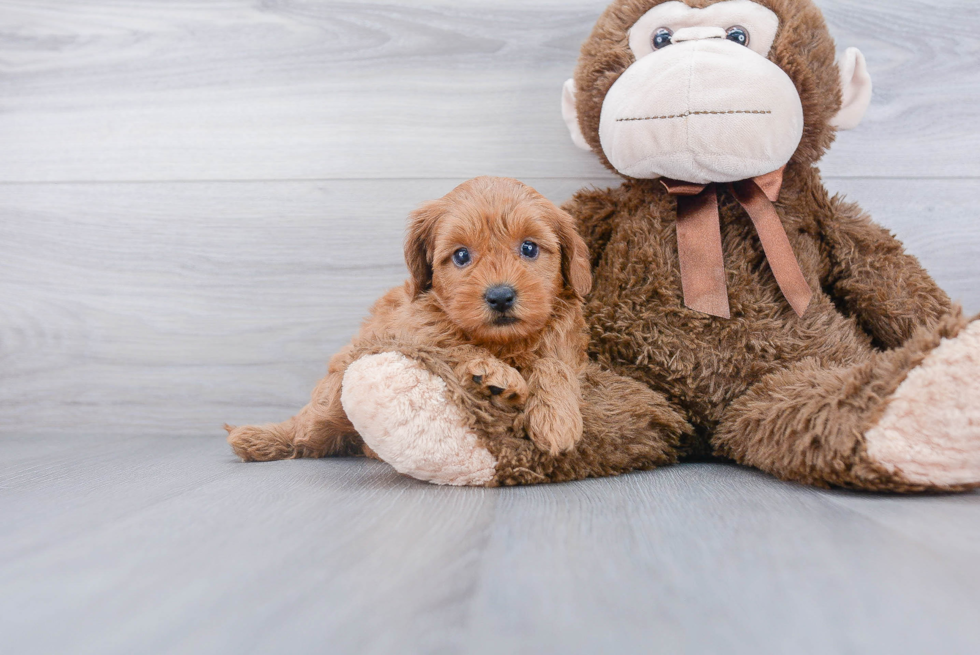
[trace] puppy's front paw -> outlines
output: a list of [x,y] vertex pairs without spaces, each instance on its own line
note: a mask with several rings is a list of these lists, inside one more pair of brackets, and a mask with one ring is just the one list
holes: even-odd
[[533,397],[525,412],[528,435],[538,448],[555,455],[572,450],[581,438],[583,433],[583,420],[576,402],[574,407],[569,404],[559,407],[550,406],[541,402],[536,402]]
[[480,394],[491,398],[492,402],[506,406],[518,407],[523,406],[527,399],[528,391],[527,383],[518,371],[512,367],[494,358],[489,357],[470,360],[461,364],[457,369],[457,374],[463,383]]

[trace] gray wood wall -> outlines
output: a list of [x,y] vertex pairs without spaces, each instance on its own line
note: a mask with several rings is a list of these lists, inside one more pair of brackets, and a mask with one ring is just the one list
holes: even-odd
[[[282,419],[304,402],[330,354],[350,336],[372,300],[405,277],[400,248],[404,217],[412,207],[479,173],[519,177],[559,202],[584,185],[615,185],[616,179],[571,144],[559,113],[560,88],[574,67],[578,49],[607,0],[511,0],[310,2],[91,0],[83,3],[4,0],[0,2],[0,435],[124,433],[218,436],[221,423]],[[819,0],[841,48],[856,45],[866,53],[877,88],[866,123],[842,135],[822,166],[829,185],[859,202],[901,237],[947,290],[970,310],[980,311],[980,227],[975,206],[980,186],[980,5],[976,0],[925,1]]]

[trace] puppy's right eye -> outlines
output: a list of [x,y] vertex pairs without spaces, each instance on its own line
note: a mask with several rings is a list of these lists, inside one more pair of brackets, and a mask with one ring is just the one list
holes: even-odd
[[539,248],[537,244],[532,241],[528,240],[522,243],[521,248],[521,255],[527,259],[536,259],[539,252]]
[[472,260],[469,251],[465,248],[458,248],[453,254],[452,258],[453,262],[456,266],[461,268],[466,266]]

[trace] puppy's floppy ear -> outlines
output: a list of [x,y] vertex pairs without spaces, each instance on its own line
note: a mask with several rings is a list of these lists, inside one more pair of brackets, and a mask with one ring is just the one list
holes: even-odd
[[404,250],[406,263],[411,276],[413,298],[431,289],[433,273],[433,246],[432,241],[435,234],[435,228],[444,211],[444,206],[441,200],[433,200],[425,203],[410,214]]
[[565,211],[554,207],[553,211],[555,228],[560,241],[562,272],[565,284],[574,290],[579,296],[583,297],[591,291],[593,281],[592,276],[590,259],[587,246],[582,238],[577,232],[574,219]]

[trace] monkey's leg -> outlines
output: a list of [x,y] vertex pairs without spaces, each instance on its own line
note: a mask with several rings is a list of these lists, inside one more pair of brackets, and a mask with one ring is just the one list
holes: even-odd
[[228,440],[235,451],[244,461],[264,461],[295,458],[372,454],[364,449],[364,445],[343,410],[340,400],[340,389],[343,371],[333,371],[320,381],[313,393],[311,401],[295,416],[281,423],[252,426],[226,427],[229,431]]
[[810,359],[764,378],[728,408],[712,440],[717,453],[768,472],[780,478],[816,485],[899,492],[962,490],[980,486],[980,322],[967,323],[960,315],[949,315],[933,328],[921,331],[900,349],[870,355],[867,360],[847,367],[827,368]]
[[582,436],[573,449],[562,454],[551,454],[528,440],[510,435],[485,439],[486,446],[498,462],[493,485],[509,485],[557,482],[616,475],[633,470],[650,469],[677,463],[684,437],[693,434],[693,428],[665,398],[641,383],[591,365],[579,381],[581,389],[580,407],[583,426]]
[[378,456],[400,472],[425,481],[441,484],[491,486],[563,481],[622,473],[634,469],[651,468],[676,462],[681,436],[692,431],[688,423],[660,396],[638,382],[593,368],[583,376],[581,409],[586,432],[574,450],[557,456],[546,453],[520,434],[504,430],[487,437],[472,426],[482,421],[494,420],[492,416],[475,417],[480,411],[478,402],[466,394],[448,366],[428,365],[441,371],[439,376],[418,360],[395,351],[363,356],[350,366],[344,376],[342,400],[350,420]]

